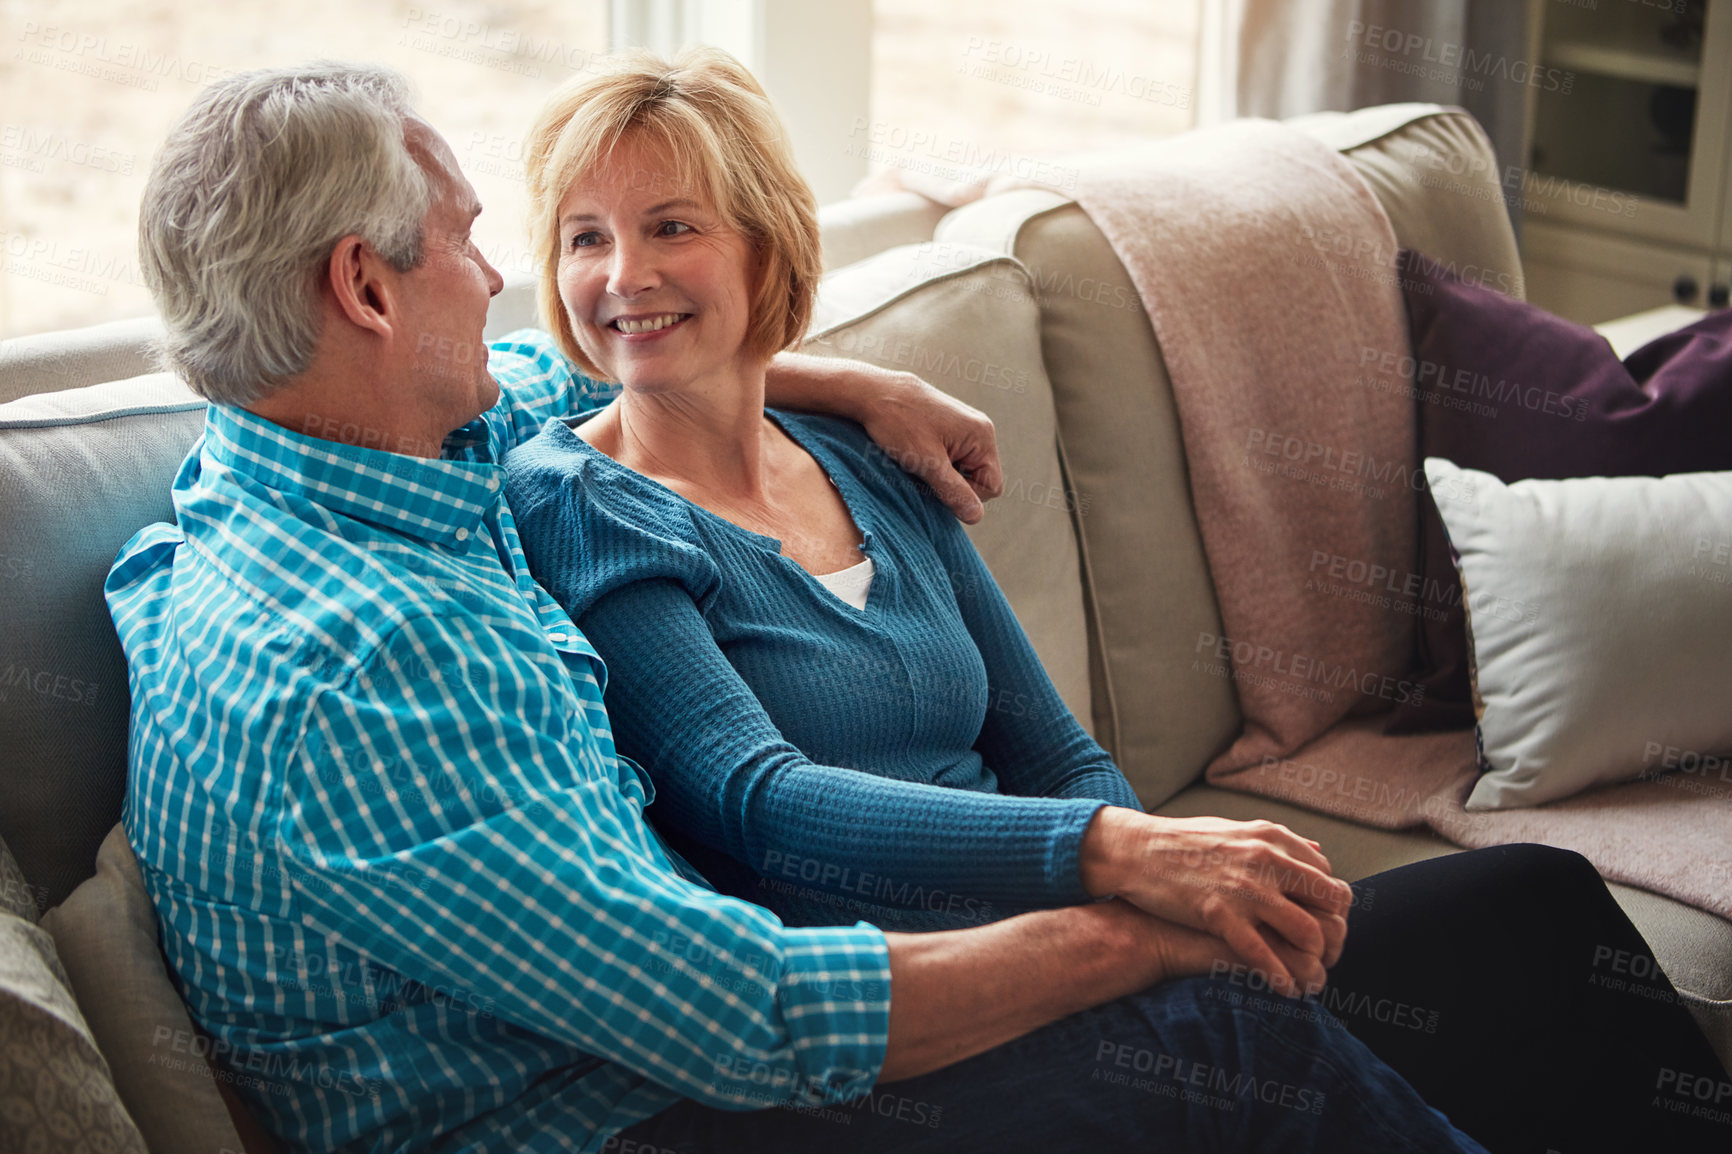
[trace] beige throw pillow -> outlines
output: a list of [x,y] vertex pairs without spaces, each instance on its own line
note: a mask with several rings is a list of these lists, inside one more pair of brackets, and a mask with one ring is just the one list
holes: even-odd
[[59,946],[92,1033],[113,1062],[115,1086],[154,1153],[240,1154],[245,1147],[231,1118],[159,946],[156,915],[122,825],[116,824],[103,842],[97,857],[97,872],[43,920]]

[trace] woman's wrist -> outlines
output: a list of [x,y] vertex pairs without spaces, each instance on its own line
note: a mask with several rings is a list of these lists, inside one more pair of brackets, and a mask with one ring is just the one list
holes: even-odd
[[1085,832],[1078,850],[1079,877],[1085,891],[1097,899],[1114,897],[1123,891],[1141,853],[1141,846],[1147,835],[1150,819],[1146,813],[1110,805],[1098,809]]

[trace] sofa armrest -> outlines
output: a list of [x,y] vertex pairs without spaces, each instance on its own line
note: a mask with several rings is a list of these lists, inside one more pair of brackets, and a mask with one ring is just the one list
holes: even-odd
[[32,335],[0,341],[0,405],[27,395],[66,390],[144,375],[154,370],[149,346],[161,334],[161,323],[154,316],[88,326],[78,329]]
[[829,272],[901,245],[931,241],[938,222],[949,209],[911,191],[846,199],[819,209],[824,271]]

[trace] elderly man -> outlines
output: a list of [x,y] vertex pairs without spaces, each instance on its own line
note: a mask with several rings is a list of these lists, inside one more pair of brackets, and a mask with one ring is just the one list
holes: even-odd
[[[1194,975],[1226,956],[1220,943],[1115,902],[1030,914],[969,931],[899,936],[867,926],[789,929],[760,908],[718,895],[662,844],[642,816],[654,793],[645,774],[615,752],[602,699],[606,670],[566,615],[530,578],[499,475],[503,452],[549,418],[606,398],[534,333],[485,347],[482,322],[501,282],[468,235],[480,207],[444,141],[407,107],[400,79],[380,70],[319,66],[236,76],[201,94],[157,157],[141,211],[142,261],[166,325],[166,361],[212,402],[205,431],[173,487],[177,524],[143,529],[117,558],[106,593],[130,666],[133,708],[126,826],[162,921],[167,952],[191,1010],[240,1074],[250,1104],[288,1147],[315,1150],[903,1149],[1242,1148],[1477,1150],[1321,1012],[1295,1001],[1286,1014],[1243,1008]],[[905,378],[784,357],[772,382],[775,403],[851,414],[971,517],[982,494],[997,487],[990,428],[980,416]],[[1289,949],[1283,960],[1314,983],[1322,965]]]

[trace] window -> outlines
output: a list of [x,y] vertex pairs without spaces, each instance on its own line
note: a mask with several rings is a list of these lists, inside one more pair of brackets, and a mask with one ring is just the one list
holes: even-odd
[[1054,155],[1179,133],[1194,125],[1199,0],[1088,0],[1059,4],[1044,0],[876,0],[870,125],[855,135],[854,146],[875,171],[909,167],[946,178],[972,168],[1021,172],[1046,180],[1063,174],[1044,163]]
[[409,76],[419,111],[445,135],[486,207],[475,233],[484,252],[503,272],[528,271],[521,142],[546,92],[607,49],[606,0],[416,1],[298,0],[285,4],[222,0],[57,0],[52,4],[0,0],[0,338],[149,314],[154,310],[138,273],[135,216],[152,157],[170,126],[202,87],[235,71],[328,58],[384,63]]
[[[489,259],[505,273],[528,273],[521,139],[546,92],[607,49],[610,0],[298,0],[286,5],[243,0],[0,0],[0,338],[150,314],[136,258],[136,211],[154,151],[199,88],[234,71],[331,57],[388,64],[412,79],[417,107],[446,136],[487,208],[475,233]],[[759,71],[780,104],[821,200],[836,199],[866,169],[920,168],[941,174],[981,168],[1032,173],[1053,154],[1182,132],[1194,123],[1199,0],[945,0],[827,0],[824,8],[803,0],[612,0],[622,36],[707,38],[739,26],[723,43]],[[871,23],[869,116],[865,55]]]

